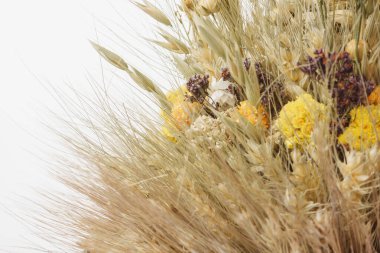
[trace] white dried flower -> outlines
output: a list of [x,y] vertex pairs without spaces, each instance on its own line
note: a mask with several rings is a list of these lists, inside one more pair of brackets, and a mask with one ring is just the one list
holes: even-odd
[[214,79],[213,79],[209,89],[209,95],[210,93],[209,101],[214,107],[221,111],[224,111],[235,106],[237,102],[237,100],[235,96],[229,91],[229,88],[233,85],[231,82],[222,80],[221,78],[218,82]]

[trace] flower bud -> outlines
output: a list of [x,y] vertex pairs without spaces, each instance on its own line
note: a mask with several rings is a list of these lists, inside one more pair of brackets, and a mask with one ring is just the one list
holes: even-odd
[[200,0],[198,4],[199,10],[202,15],[208,15],[219,12],[220,11],[221,1],[222,0]]
[[[353,39],[349,42],[348,42],[345,48],[345,51],[348,52],[351,58],[354,59],[356,58],[356,49],[357,51],[358,60],[361,60],[365,51],[367,50],[367,45],[365,41],[364,40],[360,40],[357,45],[357,40]],[[356,47],[357,46],[357,49]]]
[[195,2],[194,0],[182,0],[184,6],[189,9],[192,10],[194,10]]

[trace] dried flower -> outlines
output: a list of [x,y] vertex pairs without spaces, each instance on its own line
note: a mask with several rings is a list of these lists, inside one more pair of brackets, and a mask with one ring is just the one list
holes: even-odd
[[185,100],[186,96],[186,94],[189,94],[185,85],[184,85],[179,88],[178,89],[169,91],[166,95],[168,101],[172,103],[173,104],[177,104],[181,103]]
[[348,110],[358,105],[367,105],[367,97],[373,90],[375,86],[373,82],[368,81],[357,75],[347,78],[343,79],[342,81],[338,82],[333,90],[333,96],[337,102],[337,109],[338,115],[342,115],[346,114]]
[[[102,99],[79,97],[85,109],[72,113],[80,117],[69,122],[74,130],[63,136],[69,149],[80,158],[73,161],[61,160],[62,170],[57,170],[58,176],[83,197],[72,199],[59,197],[58,209],[64,207],[69,210],[46,210],[53,215],[51,224],[57,231],[51,235],[61,242],[62,234],[72,252],[82,247],[92,252],[187,252],[272,252],[276,253],[325,252],[380,252],[380,217],[379,213],[380,187],[380,163],[372,158],[373,153],[379,158],[379,148],[358,152],[338,143],[335,126],[342,126],[342,133],[350,123],[363,120],[347,117],[352,109],[377,100],[378,93],[373,93],[374,83],[380,84],[379,0],[360,1],[346,0],[277,0],[265,1],[243,0],[134,0],[152,17],[164,24],[173,26],[159,30],[157,35],[163,37],[162,46],[176,53],[169,55],[165,52],[158,52],[164,62],[158,65],[148,56],[143,59],[145,71],[156,66],[159,74],[169,80],[178,80],[180,74],[189,81],[185,86],[165,94],[151,79],[128,64],[115,54],[98,46],[97,50],[111,63],[126,72],[163,110],[163,125],[151,118],[153,108],[136,109],[126,113],[139,122],[126,122],[124,107],[105,93],[97,94]],[[350,47],[343,44],[351,36],[365,38],[372,53],[369,58],[364,45],[360,67],[350,55]],[[360,124],[358,143],[375,136]],[[315,48],[345,49],[349,52],[328,53],[320,50],[313,54]],[[130,42],[132,47],[129,51],[140,56],[140,45]],[[312,56],[302,62],[307,64],[298,68],[300,57],[308,54]],[[96,109],[96,115],[87,115],[87,104]],[[368,121],[376,122],[380,116],[371,114]],[[289,103],[288,93],[298,98]],[[229,67],[218,73],[224,63]],[[165,13],[153,7],[157,3]],[[345,137],[357,137],[348,131]],[[360,200],[359,205],[351,203]]]
[[210,87],[209,92],[210,96],[209,97],[209,101],[217,110],[221,110],[224,111],[236,105],[237,101],[235,94],[232,93],[233,90],[230,88],[234,86],[234,84],[228,81],[223,81],[222,79],[218,81],[217,82],[214,78]]
[[186,86],[182,86],[177,89],[170,91],[166,95],[167,100],[172,104],[170,113],[164,112],[166,111],[161,111],[161,115],[165,121],[165,122],[169,127],[164,127],[163,131],[162,131],[165,136],[169,136],[170,140],[171,136],[169,128],[175,128],[179,130],[182,130],[188,127],[196,116],[198,115],[201,109],[201,105],[196,102],[186,101],[186,97],[189,96]]
[[188,127],[196,116],[198,115],[201,109],[201,105],[196,102],[193,103],[185,100],[189,93],[185,85],[183,85],[177,89],[169,91],[166,95],[167,100],[171,103],[172,107],[170,113],[163,110],[161,112],[161,116],[165,121],[165,125],[162,127],[161,132],[167,139],[173,142],[177,142],[172,132],[173,129],[182,130]]
[[254,107],[256,106],[251,105],[249,101],[244,101],[242,102],[241,102],[238,108],[238,111],[240,115],[252,124],[254,125],[258,125],[258,124],[267,128],[269,127],[269,122],[267,114],[265,110],[262,106],[259,106],[259,108]]
[[332,90],[332,96],[336,101],[336,110],[341,120],[343,120],[344,115],[353,108],[359,105],[363,105],[367,104],[367,96],[373,91],[375,84],[362,76],[355,74],[354,68],[354,64],[348,52],[338,53],[332,53],[326,54],[321,50],[315,50],[315,57],[308,57],[308,64],[300,66],[300,70],[318,80],[328,79],[329,86]]
[[380,86],[377,86],[372,92],[368,98],[369,104],[375,105],[379,105],[380,103]]
[[221,74],[223,80],[226,81],[235,82],[235,80],[233,79],[231,74],[228,68],[223,68]]
[[198,115],[201,109],[201,105],[199,103],[195,102],[182,102],[184,103],[177,104],[172,107],[171,116],[169,120],[172,120],[175,126],[180,130],[186,129],[186,128],[190,126],[193,121]]
[[205,146],[211,149],[219,149],[228,145],[229,141],[229,135],[226,130],[220,119],[215,119],[211,117],[207,116],[201,116],[197,118],[185,132],[185,136],[189,139],[192,144],[199,146]]
[[281,109],[278,121],[278,126],[280,131],[285,138],[286,145],[290,148],[294,148],[295,145],[304,145],[310,142],[315,123],[318,121],[325,120],[326,118],[326,106],[314,100],[310,94],[305,94],[300,96],[297,100],[288,103]]
[[207,75],[204,76],[197,74],[192,77],[189,80],[186,85],[187,88],[191,95],[193,95],[188,98],[192,101],[198,101],[199,103],[203,103],[205,99],[205,98],[208,94],[207,92],[209,85],[209,76]]
[[[235,96],[236,99],[238,103],[242,101],[243,101],[244,95],[244,93],[240,87],[233,78],[228,68],[223,68],[221,74],[223,81],[228,81],[230,84],[228,88],[228,91]],[[246,64],[247,58],[244,62],[244,66]],[[247,66],[246,69],[247,71]]]
[[172,131],[170,131],[168,127],[162,127],[161,130],[162,135],[166,137],[166,139],[174,143],[178,142],[177,141],[177,140],[173,134]]
[[348,145],[356,150],[362,150],[370,148],[375,145],[378,141],[377,137],[380,132],[380,105],[371,105],[369,106],[362,106],[355,108],[350,112],[351,120],[350,124],[345,130],[342,135],[340,135],[338,139],[340,143],[344,145]]

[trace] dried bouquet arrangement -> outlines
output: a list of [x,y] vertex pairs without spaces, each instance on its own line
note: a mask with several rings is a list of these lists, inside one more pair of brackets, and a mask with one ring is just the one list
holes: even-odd
[[133,3],[157,22],[160,40],[150,41],[165,50],[175,71],[172,75],[180,75],[184,82],[169,92],[145,74],[143,69],[134,68],[120,56],[96,43],[92,45],[104,59],[122,71],[160,107],[156,122],[148,118],[129,125],[126,115],[106,106],[102,107],[101,127],[76,127],[81,138],[66,138],[78,159],[68,162],[59,177],[83,197],[78,199],[56,198],[60,208],[66,210],[66,221],[56,219],[63,241],[74,249],[94,253],[155,252],[176,252],[197,253],[238,252],[277,253],[328,252],[341,253],[380,252],[380,88],[380,2],[375,0],[198,0],[166,1],[169,11],[159,8],[154,1],[142,0]]

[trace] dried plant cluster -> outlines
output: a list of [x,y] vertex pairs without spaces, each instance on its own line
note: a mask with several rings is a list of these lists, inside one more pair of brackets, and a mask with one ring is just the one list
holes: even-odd
[[67,244],[91,252],[119,253],[124,252],[241,252],[274,253],[328,252],[341,253],[380,252],[380,153],[379,149],[380,119],[380,67],[380,2],[375,0],[270,0],[185,0],[178,2],[168,1],[170,13],[158,8],[153,1],[144,0],[135,4],[159,23],[159,34],[163,40],[151,41],[168,52],[176,69],[183,79],[183,85],[169,92],[162,91],[162,86],[131,66],[118,55],[94,43],[94,47],[107,61],[123,71],[161,107],[161,121],[155,122],[148,119],[128,125],[124,117],[105,105],[101,115],[102,128],[91,127],[90,133],[97,137],[95,142],[77,125],[81,138],[69,138],[68,142],[82,160],[60,174],[66,183],[84,196],[81,200],[65,200],[69,222],[59,226],[66,236]]

